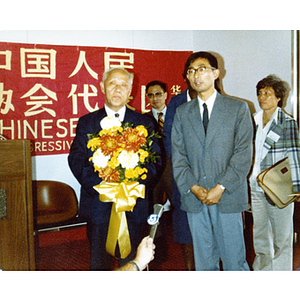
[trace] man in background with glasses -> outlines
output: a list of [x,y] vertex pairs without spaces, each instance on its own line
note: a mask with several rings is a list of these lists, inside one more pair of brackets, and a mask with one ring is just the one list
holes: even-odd
[[197,93],[197,98],[178,107],[176,111],[172,128],[172,161],[174,177],[181,195],[181,209],[187,212],[188,219],[193,241],[196,270],[220,270],[220,259],[224,270],[249,270],[246,258],[243,228],[242,211],[246,210],[248,205],[248,191],[247,176],[250,170],[252,161],[252,146],[253,128],[249,108],[245,102],[218,93],[215,88],[215,83],[219,76],[217,59],[211,54],[207,52],[198,52],[192,54],[188,59],[187,77],[192,87]]

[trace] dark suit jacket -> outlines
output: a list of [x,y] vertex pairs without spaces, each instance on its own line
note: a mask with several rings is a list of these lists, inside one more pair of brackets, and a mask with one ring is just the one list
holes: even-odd
[[165,149],[170,159],[171,157],[171,134],[172,126],[175,114],[177,107],[178,107],[184,103],[187,102],[187,95],[188,89],[177,95],[172,97],[170,100],[165,118],[164,127],[164,133],[163,137],[164,141]]
[[159,134],[161,137],[163,133],[161,128],[158,124],[158,123],[153,114],[153,113],[152,109],[151,111],[143,114],[143,115],[147,115],[148,116],[152,119],[155,125],[155,131],[159,133]]
[[[72,144],[68,158],[69,165],[74,175],[81,185],[80,204],[79,215],[95,224],[100,224],[109,222],[112,203],[105,203],[100,201],[98,192],[94,190],[93,186],[98,185],[102,180],[94,170],[93,164],[89,159],[93,154],[91,150],[87,148],[88,139],[87,134],[101,131],[100,121],[107,116],[105,109],[103,108],[99,110],[81,117],[78,122],[76,130],[76,136]],[[146,167],[148,171],[146,180],[142,180],[139,182],[146,185],[146,195],[145,199],[138,198],[133,212],[126,212],[128,222],[133,219],[137,224],[146,221],[148,214],[148,202],[147,191],[153,182],[157,173],[160,172],[161,164],[161,159],[159,158],[156,163],[149,163]],[[150,117],[146,117],[139,113],[126,108],[124,122],[132,122],[134,126],[141,125],[146,126],[150,135],[156,126]],[[156,138],[152,145],[152,150],[160,156],[162,151]]]
[[[173,218],[173,241],[177,243],[186,244],[184,243],[192,244],[192,239],[188,223],[187,216],[186,212],[180,209],[181,205],[181,196],[173,176],[173,171],[172,174],[172,183],[173,191],[172,196]],[[178,107],[187,102],[187,97],[188,89],[179,94],[170,98],[164,124],[164,134],[163,136],[165,149],[168,156],[171,161],[171,136],[172,126],[176,110]]]
[[161,154],[162,162],[162,170],[157,178],[156,182],[157,184],[154,191],[153,192],[153,198],[154,204],[157,203],[162,203],[163,195],[164,192],[166,192],[166,196],[170,201],[172,198],[172,187],[171,182],[172,178],[171,173],[171,162],[166,153],[163,140],[163,131],[161,127],[160,127],[153,114],[153,110],[145,114],[152,118],[156,125],[156,131],[160,134],[161,138],[159,140],[160,145],[162,150]]
[[153,114],[153,113],[152,109],[151,111],[144,114],[142,115],[146,115],[148,116],[152,119],[155,124],[155,131],[162,137],[159,139],[159,143],[161,148],[162,161],[162,165],[161,174],[160,174],[161,176],[164,168],[165,168],[166,164],[166,160],[167,158],[165,149],[163,139],[163,132],[162,128],[158,125],[158,123]]

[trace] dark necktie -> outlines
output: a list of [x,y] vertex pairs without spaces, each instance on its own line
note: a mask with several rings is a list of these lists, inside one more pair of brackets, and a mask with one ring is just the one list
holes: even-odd
[[204,103],[203,106],[203,124],[205,132],[206,135],[206,132],[208,124],[209,119],[208,118],[208,111],[206,103]]
[[163,119],[162,116],[163,118],[163,113],[161,112],[159,113],[158,114],[158,123],[161,128],[162,129],[163,129],[164,123]]
[[118,118],[119,116],[119,114],[117,113],[115,113],[115,117]]

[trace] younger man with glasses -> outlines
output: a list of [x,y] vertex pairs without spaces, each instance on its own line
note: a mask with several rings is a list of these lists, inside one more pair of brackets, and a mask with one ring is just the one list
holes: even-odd
[[221,259],[224,270],[250,270],[246,260],[242,216],[241,212],[247,209],[248,201],[248,193],[247,176],[250,170],[252,159],[252,142],[253,130],[249,108],[245,102],[219,94],[215,88],[215,83],[219,76],[217,59],[211,54],[207,52],[198,52],[192,54],[188,59],[187,77],[192,87],[197,93],[197,98],[178,107],[174,119],[171,138],[172,144],[172,163],[174,177],[181,195],[181,209],[187,212],[188,219],[193,241],[196,270],[220,270],[219,261]]

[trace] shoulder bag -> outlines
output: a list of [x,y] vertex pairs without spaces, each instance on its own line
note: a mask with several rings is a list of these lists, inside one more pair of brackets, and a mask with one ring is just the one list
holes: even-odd
[[257,177],[258,184],[264,191],[274,203],[277,207],[281,209],[285,207],[297,199],[297,198],[293,193],[293,186],[290,167],[288,156],[275,164],[269,168],[260,173]]

